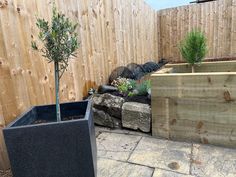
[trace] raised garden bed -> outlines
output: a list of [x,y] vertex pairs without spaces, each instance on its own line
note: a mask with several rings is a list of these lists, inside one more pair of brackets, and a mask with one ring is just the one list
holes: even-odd
[[151,75],[152,91],[152,132],[153,136],[159,136],[170,139],[195,141],[207,144],[212,144],[230,147],[236,147],[236,66],[236,61],[228,61],[226,62],[207,62],[195,67],[195,73],[191,73],[191,67],[187,64],[172,64],[168,65],[163,69]]

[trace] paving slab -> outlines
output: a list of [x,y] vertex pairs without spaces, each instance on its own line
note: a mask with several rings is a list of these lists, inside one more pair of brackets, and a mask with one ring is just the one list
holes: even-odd
[[189,174],[190,168],[191,144],[182,142],[177,142],[159,139],[145,137],[144,136],[131,155],[128,161],[136,164],[145,165],[151,167],[174,171],[185,174]]
[[98,157],[108,158],[110,159],[126,161],[129,157],[131,153],[137,145],[141,138],[141,136],[129,135],[125,134],[121,134],[104,132],[97,137],[97,143]]
[[126,163],[127,162],[122,162],[114,160],[106,159],[102,158],[98,158],[98,173],[97,177],[152,177],[152,176],[154,169],[151,168],[138,165]]
[[236,149],[221,148],[221,147],[202,145],[198,144],[194,144],[193,147],[193,158],[192,162],[191,174],[192,174],[197,177],[235,177],[236,175]]
[[156,169],[154,172],[153,177],[194,177],[194,176],[182,174],[170,171],[162,170],[160,169]]

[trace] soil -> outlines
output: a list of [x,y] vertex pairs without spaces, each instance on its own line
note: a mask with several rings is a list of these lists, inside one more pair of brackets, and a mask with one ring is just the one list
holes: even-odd
[[[76,120],[84,118],[84,115],[80,115],[78,116],[74,116],[66,117],[62,118],[62,121]],[[46,123],[53,122],[55,121],[51,121],[43,119],[37,119],[39,120],[35,120],[32,124],[41,124]]]
[[127,96],[127,97],[124,96],[118,92],[112,92],[111,94],[115,96],[119,96],[125,99],[126,102],[136,102],[140,103],[147,104],[151,105],[151,100],[147,98],[149,97],[145,96],[140,96],[138,95],[130,97]]
[[124,96],[118,92],[111,92],[113,93],[109,93],[115,96],[119,96],[123,98],[124,98]]
[[151,105],[151,100],[147,98],[149,97],[145,96],[131,96],[133,97],[129,97],[125,98],[125,101],[128,102],[136,102],[140,103],[147,104]]
[[49,121],[38,119],[40,120],[36,120],[31,124],[39,124],[48,123]]

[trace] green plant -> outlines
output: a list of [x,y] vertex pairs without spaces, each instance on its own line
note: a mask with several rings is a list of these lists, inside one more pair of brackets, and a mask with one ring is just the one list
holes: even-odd
[[129,92],[128,95],[128,97],[132,97],[136,95],[137,95],[137,94],[133,92]]
[[43,57],[47,58],[48,62],[54,62],[55,81],[56,97],[56,105],[57,121],[61,121],[60,107],[59,98],[59,81],[63,74],[66,69],[67,69],[70,56],[75,56],[75,52],[79,46],[77,38],[76,27],[77,29],[77,24],[73,24],[69,19],[65,17],[65,15],[58,12],[54,3],[53,10],[53,14],[52,19],[50,23],[44,19],[37,18],[36,26],[39,28],[39,32],[38,36],[43,46],[40,50],[35,41],[32,42],[32,48],[41,52]]
[[111,85],[112,85],[118,88],[119,93],[125,96],[133,96],[132,92],[136,87],[136,81],[131,79],[123,78],[120,77],[118,78],[111,83]]
[[127,95],[129,91],[129,85],[123,84],[121,85],[119,85],[118,88],[119,92],[124,95]]
[[151,81],[150,80],[146,80],[137,85],[137,88],[136,88],[138,92],[138,95],[147,95],[151,87]]
[[190,64],[192,68],[192,72],[194,72],[195,71],[194,66],[197,63],[201,63],[202,60],[205,56],[207,52],[207,48],[206,39],[205,35],[201,32],[196,30],[192,30],[194,31],[189,32],[185,38],[180,44],[180,47],[179,47],[182,57]]
[[134,80],[129,80],[129,83],[132,90],[136,88],[137,84],[138,83]]

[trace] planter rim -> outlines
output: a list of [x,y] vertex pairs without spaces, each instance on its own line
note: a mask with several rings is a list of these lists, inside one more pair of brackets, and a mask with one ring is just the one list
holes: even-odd
[[39,124],[33,124],[18,126],[12,127],[14,124],[28,113],[29,113],[29,111],[36,107],[51,106],[55,105],[56,104],[43,105],[33,106],[26,110],[26,111],[19,115],[17,119],[13,121],[2,130],[17,129],[19,129],[32,127],[47,126],[62,124],[67,124],[77,122],[81,122],[85,121],[89,119],[89,113],[92,105],[91,100],[82,100],[84,101],[73,102],[69,102],[61,103],[60,106],[64,104],[76,103],[80,103],[87,102],[87,106],[85,114],[85,117],[81,119],[73,120],[69,120],[57,122],[58,121],[45,123]]
[[[207,64],[223,63],[236,63],[236,60],[228,60],[224,61],[204,61],[199,64],[200,63],[196,63],[196,65]],[[165,65],[165,66],[169,66],[184,65],[188,65],[190,64],[186,62],[182,62],[180,63],[170,63]]]
[[[232,64],[230,63],[235,64],[236,64],[236,60],[231,60],[233,61],[218,61],[208,62],[210,61],[198,63],[194,64],[197,66],[206,65],[208,64],[211,65],[218,64],[222,64],[226,63],[227,64]],[[165,67],[169,67],[180,66],[187,66],[191,64],[185,62],[183,63],[174,63],[166,64]]]

